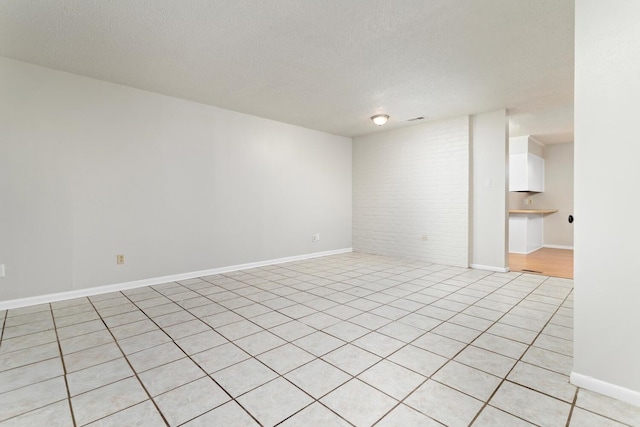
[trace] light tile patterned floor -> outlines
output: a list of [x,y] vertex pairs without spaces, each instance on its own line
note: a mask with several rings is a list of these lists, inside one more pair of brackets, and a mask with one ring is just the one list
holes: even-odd
[[175,425],[200,426],[349,426],[527,426],[597,426],[640,425],[640,409],[572,386],[567,381],[572,365],[572,280],[516,273],[494,273],[353,253],[254,269],[0,312],[0,426],[152,426]]

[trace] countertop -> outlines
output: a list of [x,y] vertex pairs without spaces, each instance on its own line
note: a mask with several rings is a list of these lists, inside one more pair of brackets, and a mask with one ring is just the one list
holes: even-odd
[[553,210],[554,209],[517,209],[515,210],[509,210],[510,215],[511,214],[546,214],[555,213],[559,211],[557,209]]

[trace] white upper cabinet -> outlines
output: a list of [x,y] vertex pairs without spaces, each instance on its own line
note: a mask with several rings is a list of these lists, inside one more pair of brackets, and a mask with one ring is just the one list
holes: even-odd
[[531,153],[519,153],[509,155],[509,191],[544,192],[544,159]]

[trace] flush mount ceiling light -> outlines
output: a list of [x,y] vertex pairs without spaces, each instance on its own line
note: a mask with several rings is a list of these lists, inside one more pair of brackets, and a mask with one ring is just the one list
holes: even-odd
[[371,119],[376,125],[381,126],[385,124],[389,118],[389,116],[385,114],[379,114],[371,117]]

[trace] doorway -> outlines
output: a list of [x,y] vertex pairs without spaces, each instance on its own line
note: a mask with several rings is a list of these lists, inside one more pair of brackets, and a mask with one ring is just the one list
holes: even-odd
[[[508,259],[510,271],[521,272],[573,279],[573,223],[569,221],[569,216],[573,214],[573,169],[574,157],[573,142],[539,144],[544,151],[544,192],[509,192],[509,226],[510,241]],[[526,215],[521,212],[531,212],[530,217],[538,218],[540,230],[535,232],[536,236],[532,245],[530,241],[526,249],[515,247],[512,242],[513,233],[518,233],[518,218]],[[531,224],[527,230],[531,234]]]

